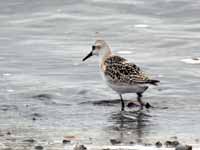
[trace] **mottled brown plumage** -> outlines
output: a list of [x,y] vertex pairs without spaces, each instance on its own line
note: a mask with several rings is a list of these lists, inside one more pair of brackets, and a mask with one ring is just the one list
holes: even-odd
[[128,84],[129,86],[132,84],[152,84],[152,80],[151,80],[143,73],[139,67],[132,63],[128,63],[127,60],[119,56],[110,56],[104,61],[105,69],[104,74],[108,77],[111,82],[118,84]]

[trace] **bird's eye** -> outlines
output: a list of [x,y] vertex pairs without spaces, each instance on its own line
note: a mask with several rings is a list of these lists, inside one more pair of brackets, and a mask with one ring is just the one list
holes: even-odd
[[92,50],[95,50],[96,48],[96,46],[94,44],[92,47]]
[[96,49],[101,49],[101,46],[98,45],[97,47],[96,45]]

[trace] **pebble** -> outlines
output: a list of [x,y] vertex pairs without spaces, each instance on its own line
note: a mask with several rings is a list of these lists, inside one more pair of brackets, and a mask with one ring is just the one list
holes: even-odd
[[64,135],[64,139],[71,140],[73,140],[77,138],[77,137],[69,135],[65,136]]
[[36,141],[33,139],[28,139],[24,140],[24,142],[34,143]]
[[42,117],[42,115],[38,113],[33,113],[32,116],[37,117]]
[[158,148],[162,147],[162,143],[159,141],[158,140],[155,144],[156,147]]
[[62,144],[66,144],[72,142],[69,140],[64,139],[62,142],[64,143]]
[[152,146],[152,144],[148,143],[144,143],[144,146]]
[[177,141],[166,141],[165,144],[165,146],[169,148],[175,147],[180,144],[179,143],[178,141]]
[[130,140],[129,144],[135,144],[135,142],[131,141]]
[[177,140],[179,138],[176,136],[172,136],[171,139],[173,139]]
[[43,146],[35,146],[35,149],[38,150],[43,150]]
[[122,143],[120,142],[122,141],[120,141],[116,139],[110,139],[111,144],[114,145]]
[[176,146],[175,150],[192,150],[192,146],[187,145],[183,145],[179,144],[180,145]]
[[87,148],[83,145],[76,145],[73,150],[87,150]]
[[175,147],[180,144],[178,141],[173,141],[172,143]]
[[52,98],[52,96],[48,94],[39,94],[31,97],[37,99],[42,100],[48,100]]

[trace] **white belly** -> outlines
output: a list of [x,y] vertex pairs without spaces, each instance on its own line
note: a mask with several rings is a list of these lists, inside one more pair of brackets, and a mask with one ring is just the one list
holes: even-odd
[[144,84],[140,85],[142,84],[134,84],[130,85],[121,83],[115,84],[117,83],[114,83],[110,80],[102,73],[102,76],[107,85],[115,91],[120,94],[131,93],[143,93],[146,89],[147,91],[148,86]]
[[115,91],[120,94],[131,93],[143,93],[148,87],[149,86],[139,85],[138,84],[132,85],[128,86],[130,85],[117,85],[108,83],[109,88],[110,87]]

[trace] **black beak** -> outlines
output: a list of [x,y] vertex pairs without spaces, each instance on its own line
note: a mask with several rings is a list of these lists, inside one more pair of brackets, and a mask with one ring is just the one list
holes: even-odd
[[82,61],[86,61],[85,60],[92,56],[92,52],[94,51],[91,51],[87,56],[82,59]]
[[92,47],[92,51],[84,58],[81,60],[84,61],[93,55],[93,51],[95,50],[96,46],[94,44]]

